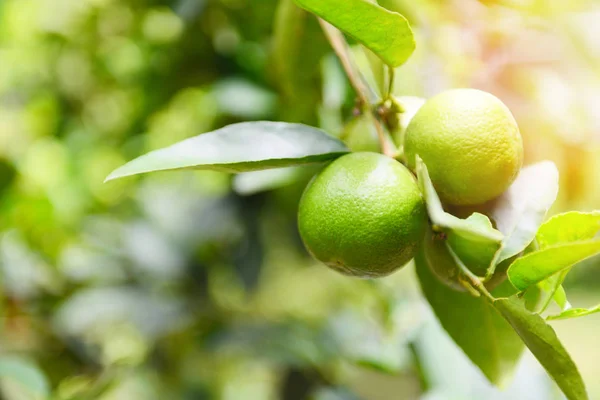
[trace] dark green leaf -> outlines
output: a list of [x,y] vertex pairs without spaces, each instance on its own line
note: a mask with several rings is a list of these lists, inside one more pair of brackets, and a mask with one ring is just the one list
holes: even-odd
[[373,2],[366,0],[295,0],[297,4],[333,25],[367,47],[376,54],[387,64],[393,67],[399,66],[406,62],[415,49],[415,40],[408,21],[400,14],[387,10]]
[[[445,286],[435,278],[427,264],[427,260],[422,251],[415,259],[417,273],[423,293],[443,327],[455,342],[492,383],[500,386],[509,379],[521,355],[524,348],[523,344],[512,328],[492,306],[482,298],[476,298],[466,293],[456,291]],[[510,295],[504,290],[510,290],[510,285],[502,285],[493,292],[496,296]]]
[[564,270],[585,259],[600,253],[600,240],[593,240],[591,241],[583,241],[553,246],[528,254],[516,260],[509,268],[507,272],[509,278],[512,284],[519,290],[524,290],[528,287],[544,280]]
[[532,313],[525,309],[523,305],[513,299],[498,299],[493,303],[514,329],[541,364],[555,381],[569,400],[584,400],[588,399],[584,383],[575,364],[557,337],[554,331],[538,314]]
[[600,305],[588,309],[584,308],[572,308],[564,311],[556,315],[552,315],[547,317],[548,320],[557,320],[575,318],[589,315],[600,312]]
[[228,172],[242,172],[306,164],[330,160],[349,152],[343,143],[318,129],[301,124],[261,121],[263,122],[248,122],[231,125],[215,131],[184,140],[169,147],[151,152],[136,159],[113,171],[106,180],[110,180],[148,172],[181,169],[204,169]]
[[31,395],[31,398],[38,399],[46,399],[50,394],[50,389],[48,381],[44,374],[32,363],[22,358],[10,356],[1,356],[0,361],[0,388],[5,384],[18,384],[21,390],[18,392],[26,392]]
[[547,161],[525,167],[511,186],[495,203],[490,215],[495,220],[497,228],[505,235],[502,247],[496,258],[495,263],[497,264],[520,253],[532,242],[550,207],[555,201],[558,191],[558,171],[552,162]]

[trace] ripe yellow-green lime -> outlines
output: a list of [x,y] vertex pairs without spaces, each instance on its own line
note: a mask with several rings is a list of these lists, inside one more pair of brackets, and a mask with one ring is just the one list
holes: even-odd
[[516,122],[508,108],[496,97],[488,93],[473,89],[455,89],[441,93],[428,100],[419,110],[408,125],[405,138],[404,148],[409,166],[415,169],[415,158],[418,154],[427,165],[433,184],[443,202],[456,205],[472,205],[484,203],[502,194],[515,179],[522,165],[523,153],[522,139]]
[[345,155],[328,165],[309,183],[300,201],[298,217],[299,232],[308,251],[318,260],[335,270],[347,275],[370,278],[386,276],[404,265],[414,257],[423,239],[427,224],[426,209],[415,179],[408,169],[395,160],[377,153],[360,152]]

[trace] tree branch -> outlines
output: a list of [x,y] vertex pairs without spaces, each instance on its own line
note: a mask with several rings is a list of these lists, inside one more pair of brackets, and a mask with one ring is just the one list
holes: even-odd
[[347,76],[358,97],[363,112],[368,112],[371,118],[377,132],[382,152],[387,156],[394,157],[397,155],[397,149],[391,138],[380,122],[374,115],[371,109],[371,103],[377,101],[377,97],[368,85],[352,59],[350,53],[349,47],[342,33],[335,27],[323,20],[319,18],[319,22],[327,38],[340,61]]

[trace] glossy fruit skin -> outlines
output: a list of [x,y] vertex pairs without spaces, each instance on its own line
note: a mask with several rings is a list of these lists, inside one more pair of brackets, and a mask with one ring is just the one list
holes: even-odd
[[405,140],[405,151],[409,167],[415,169],[415,158],[418,154],[427,165],[433,184],[444,203],[456,205],[472,205],[484,203],[498,196],[506,190],[515,179],[522,165],[523,153],[522,139],[516,122],[509,110],[501,101],[491,94],[473,89],[454,89],[442,93],[428,100],[415,115],[407,128]]
[[414,257],[423,239],[427,224],[426,209],[415,179],[408,169],[394,159],[375,153],[364,152],[348,154],[336,160],[323,169],[308,185],[300,201],[298,217],[299,232],[306,247],[313,257],[337,271],[347,275],[365,278],[372,278],[386,276],[404,265]]

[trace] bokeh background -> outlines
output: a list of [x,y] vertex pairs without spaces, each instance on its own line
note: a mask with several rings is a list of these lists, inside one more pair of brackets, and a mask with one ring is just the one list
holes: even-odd
[[[464,400],[480,399],[543,400],[562,398],[535,360],[526,354],[512,383],[503,391],[492,388],[440,329],[419,292],[411,266],[378,282],[344,278],[309,259],[294,226],[298,198],[315,168],[290,169],[232,176],[213,172],[171,172],[102,184],[108,172],[137,155],[230,123],[258,119],[296,121],[322,127],[335,136],[344,136],[355,149],[374,148],[372,128],[352,115],[353,95],[315,20],[285,0],[0,0],[0,398],[8,400],[35,399],[203,399],[366,400],[395,399]],[[404,14],[416,30],[418,50],[398,72],[395,95],[428,97],[449,87],[475,87],[494,93],[509,105],[520,125],[526,146],[526,164],[550,158],[561,172],[561,191],[553,212],[600,208],[600,2],[589,0],[380,0],[381,5]],[[593,398],[600,398],[599,316],[553,324],[582,371]],[[600,260],[593,259],[575,268],[566,283],[571,302],[582,307],[600,302]],[[356,57],[363,70],[377,81],[377,64],[357,46]]]

